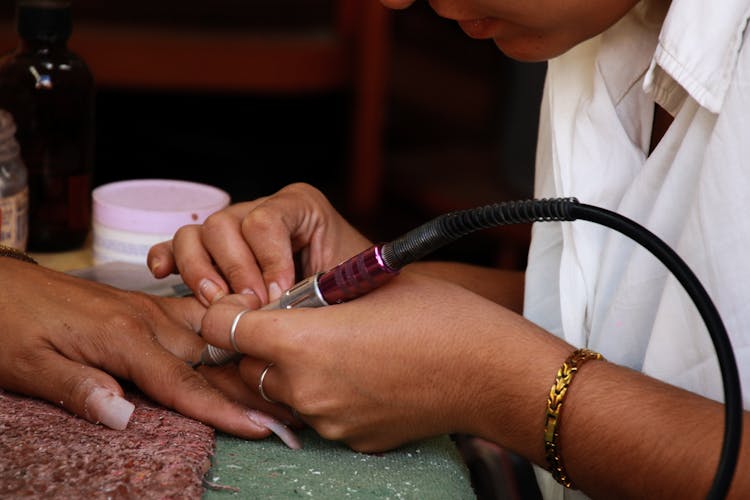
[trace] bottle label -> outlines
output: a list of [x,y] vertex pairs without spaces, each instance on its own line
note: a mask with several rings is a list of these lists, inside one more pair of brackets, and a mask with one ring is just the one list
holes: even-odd
[[12,196],[0,198],[0,244],[13,247],[20,250],[26,250],[28,231],[28,188],[24,188],[23,190]]

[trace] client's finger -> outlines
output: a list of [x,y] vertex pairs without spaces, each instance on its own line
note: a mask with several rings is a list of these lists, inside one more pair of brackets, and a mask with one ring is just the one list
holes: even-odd
[[255,438],[267,435],[264,429],[250,420],[244,408],[230,401],[185,363],[162,350],[155,350],[150,353],[148,364],[137,362],[131,368],[131,378],[145,393],[158,402],[183,414],[197,419],[227,432],[244,437]]
[[233,363],[217,367],[201,366],[197,369],[211,384],[231,399],[245,406],[263,411],[283,422],[293,426],[299,425],[291,411],[288,407],[281,405],[268,403],[259,396],[254,386],[245,383],[240,377],[237,364]]
[[111,376],[97,369],[68,359],[51,349],[40,349],[16,367],[10,380],[4,379],[2,385],[15,391],[44,399],[69,411],[93,423],[101,423],[111,428],[119,430],[125,429],[135,406],[124,398],[122,388]]

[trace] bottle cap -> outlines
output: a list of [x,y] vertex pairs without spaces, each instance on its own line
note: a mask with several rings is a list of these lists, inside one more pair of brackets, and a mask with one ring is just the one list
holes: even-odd
[[17,30],[22,39],[29,40],[51,42],[67,41],[72,32],[72,22],[69,1],[57,0],[20,0],[17,7]]

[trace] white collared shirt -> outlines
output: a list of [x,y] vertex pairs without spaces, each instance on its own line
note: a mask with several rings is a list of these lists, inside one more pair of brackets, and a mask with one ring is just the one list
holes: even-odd
[[[695,272],[714,301],[729,332],[740,371],[745,409],[750,407],[750,215],[747,210],[750,193],[750,57],[745,30],[750,12],[750,0],[723,0],[720,4],[703,0],[672,0],[671,4],[643,1],[609,30],[549,62],[537,147],[536,198],[575,196],[582,202],[613,210],[644,225],[670,245]],[[651,254],[615,231],[582,220],[568,223],[537,223],[534,227],[526,278],[525,316],[574,345],[598,350],[609,360],[719,401],[723,390],[714,347],[701,318],[683,288]],[[650,156],[648,152],[655,101],[674,115],[673,123]],[[565,491],[546,472],[537,472],[545,498],[576,498],[581,492]]]

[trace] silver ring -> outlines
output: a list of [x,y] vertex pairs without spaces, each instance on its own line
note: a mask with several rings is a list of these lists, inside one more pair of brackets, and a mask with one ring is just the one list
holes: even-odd
[[258,389],[259,393],[264,400],[275,405],[277,402],[267,396],[264,390],[263,386],[264,380],[270,368],[274,366],[274,363],[268,363],[263,370],[260,375],[258,385]]
[[241,352],[236,342],[235,337],[236,333],[236,329],[242,316],[248,312],[252,309],[244,309],[238,313],[235,317],[232,324],[230,331],[230,342],[233,348],[237,352]]

